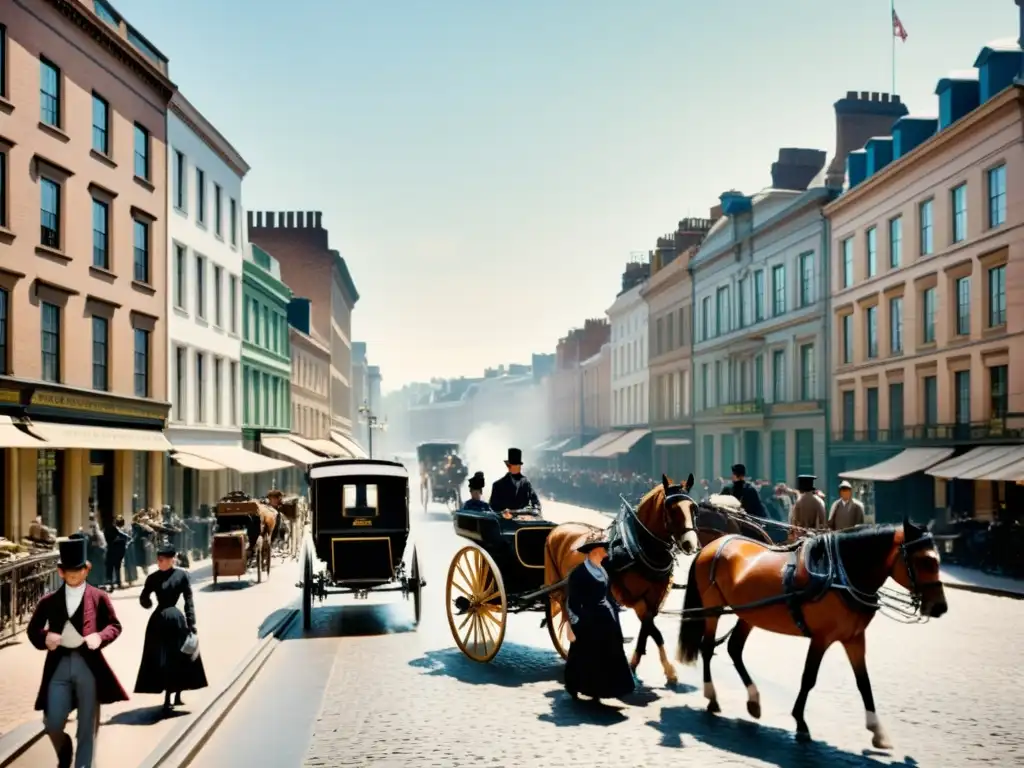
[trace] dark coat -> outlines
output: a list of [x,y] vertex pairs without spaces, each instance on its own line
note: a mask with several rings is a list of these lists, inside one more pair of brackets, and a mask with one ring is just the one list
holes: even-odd
[[[157,605],[147,624],[144,645],[135,687],[135,693],[157,693],[172,691],[196,690],[208,686],[201,655],[192,660],[180,651],[190,632],[196,632],[196,616],[188,573],[176,567],[166,571],[156,570],[147,577],[139,600],[143,608],[148,609],[152,606],[151,595],[156,595]],[[184,614],[176,605],[183,599]]]
[[482,500],[475,500],[471,498],[463,503],[463,508],[469,511],[478,511],[480,512],[491,511],[491,507],[487,503]]
[[584,563],[577,566],[569,575],[567,588],[569,616],[575,639],[570,648],[565,669],[565,687],[571,692],[598,698],[618,698],[633,692],[635,685],[633,675],[623,648],[623,637],[617,609],[610,592],[610,585],[606,575],[598,578]]
[[[98,705],[128,700],[128,696],[102,654],[102,649],[117,639],[123,628],[117,618],[112,601],[106,592],[90,585],[86,585],[80,609],[69,619],[66,606],[65,589],[63,585],[55,591],[44,596],[36,606],[27,628],[28,639],[38,650],[46,650],[45,641],[47,632],[61,633],[66,622],[70,620],[77,631],[84,637],[97,632],[103,642],[97,651],[90,651],[83,645],[80,652],[96,679]],[[66,649],[59,648],[54,651],[47,652],[40,686],[35,705],[36,710],[46,710],[49,683],[63,654],[67,653]]]
[[723,490],[723,494],[735,497],[739,500],[744,511],[749,515],[762,518],[768,517],[756,488],[748,483],[743,483],[742,488],[737,488],[737,485],[734,483]]
[[539,509],[541,505],[539,499],[530,482],[525,476],[520,475],[517,483],[509,472],[493,484],[489,502],[490,508],[499,513],[509,510],[513,511],[523,509],[527,507],[534,506]]

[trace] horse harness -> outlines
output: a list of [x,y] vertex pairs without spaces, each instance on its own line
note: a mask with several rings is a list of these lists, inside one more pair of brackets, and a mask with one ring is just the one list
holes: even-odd
[[[678,544],[671,532],[669,511],[675,503],[694,500],[680,488],[669,488],[661,507],[664,525],[670,536],[667,541],[651,531],[639,518],[633,506],[621,496],[622,510],[608,531],[609,547],[608,571],[617,573],[632,569],[648,580],[656,582],[669,579],[675,567],[675,554]],[[680,533],[680,537],[695,529],[687,525]]]

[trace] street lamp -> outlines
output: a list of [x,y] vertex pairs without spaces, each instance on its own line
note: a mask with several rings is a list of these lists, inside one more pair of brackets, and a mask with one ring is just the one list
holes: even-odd
[[359,407],[358,411],[363,417],[363,423],[367,424],[368,430],[368,442],[369,458],[373,459],[373,430],[379,430],[384,431],[388,428],[386,418],[382,421],[373,413],[365,400],[364,403]]

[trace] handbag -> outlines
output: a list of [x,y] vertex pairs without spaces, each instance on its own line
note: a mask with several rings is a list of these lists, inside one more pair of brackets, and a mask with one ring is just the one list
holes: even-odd
[[180,651],[191,659],[190,660],[195,661],[199,654],[199,644],[197,635],[193,632],[190,632],[183,644]]

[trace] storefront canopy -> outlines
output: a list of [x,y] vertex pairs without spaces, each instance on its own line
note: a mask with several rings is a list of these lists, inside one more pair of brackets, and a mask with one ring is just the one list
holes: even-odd
[[862,469],[839,473],[840,477],[851,480],[894,481],[928,468],[949,457],[953,452],[954,448],[909,448],[896,455],[877,464]]
[[368,458],[367,453],[350,437],[332,429],[330,433],[332,440],[346,450],[353,458],[362,459]]
[[1014,451],[1014,446],[985,446],[974,448],[959,456],[940,463],[927,471],[930,476],[946,479],[977,479],[988,470],[997,467],[1001,467],[1013,461],[1002,461],[1003,458]]
[[172,455],[172,459],[180,465],[186,468],[202,471],[225,471],[227,468],[212,461],[188,454],[177,453]]
[[48,447],[43,441],[23,431],[16,426],[11,417],[0,415],[0,448],[24,448],[39,449]]
[[537,449],[538,451],[543,453],[558,452],[563,450],[574,441],[575,438],[570,437],[563,439],[556,439],[553,443],[542,449]]
[[30,431],[50,445],[33,447],[63,449],[116,450],[166,452],[174,449],[161,431],[52,423],[46,422],[32,422],[28,427]]
[[330,440],[324,439],[317,439],[307,438],[296,435],[289,435],[290,439],[296,443],[310,450],[328,457],[335,458],[352,458],[346,450],[336,443]]
[[185,454],[209,461],[242,474],[251,474],[275,471],[292,467],[291,462],[271,458],[247,450],[237,446],[215,445],[201,445],[182,445],[174,446],[176,461],[178,454]]
[[610,458],[627,453],[642,439],[650,433],[650,430],[644,429],[636,429],[625,433],[611,442],[594,450],[591,455],[596,458]]
[[578,449],[565,452],[562,456],[573,458],[587,458],[594,457],[594,451],[609,444],[625,434],[623,431],[613,431],[605,433]]
[[998,468],[993,467],[986,471],[983,476],[975,479],[1000,482],[1014,482],[1019,483],[1024,482],[1024,448],[1018,447],[1013,455],[1017,460],[1007,464],[1001,464]]
[[260,440],[263,448],[292,460],[296,464],[300,466],[307,466],[322,460],[321,457],[311,452],[287,436],[277,436],[263,435]]
[[692,440],[685,438],[656,438],[654,443],[658,446],[683,446],[692,444]]

